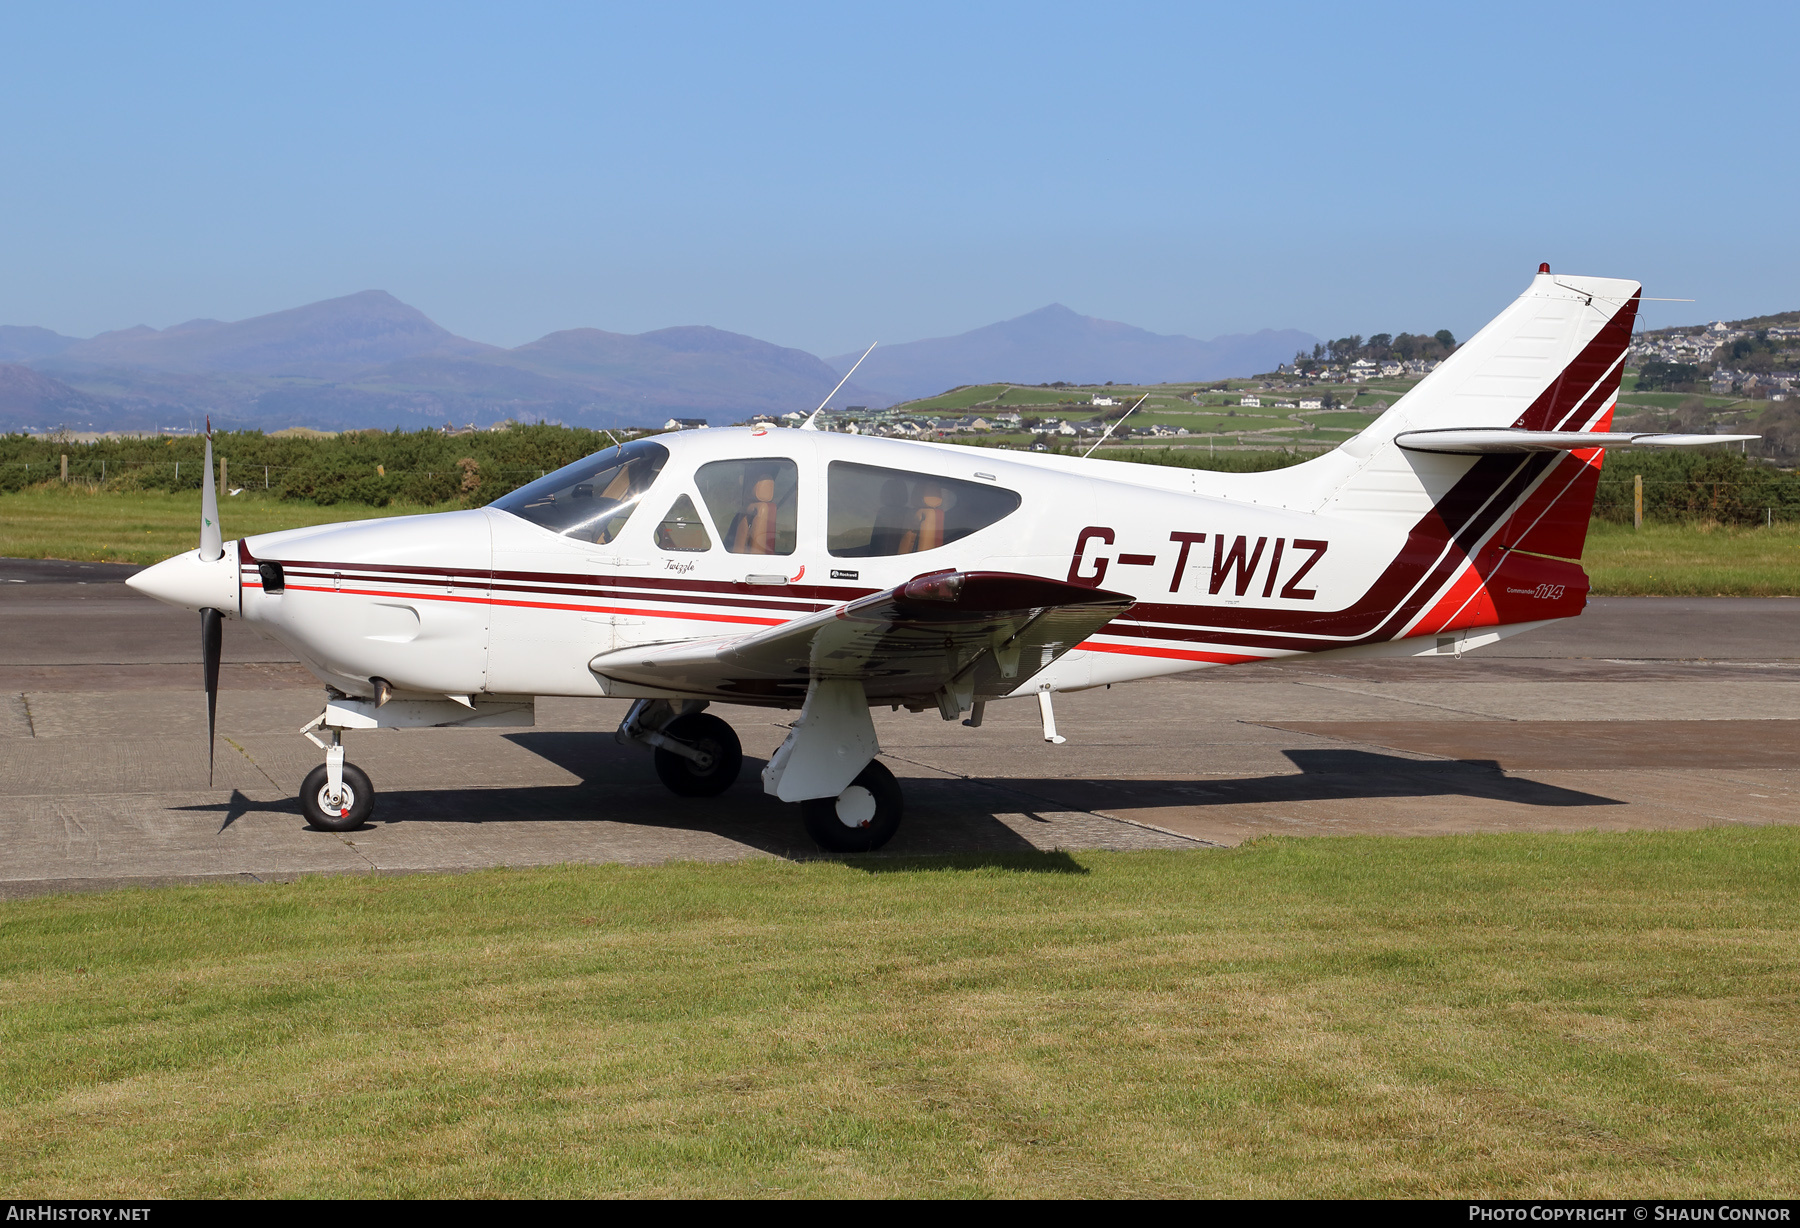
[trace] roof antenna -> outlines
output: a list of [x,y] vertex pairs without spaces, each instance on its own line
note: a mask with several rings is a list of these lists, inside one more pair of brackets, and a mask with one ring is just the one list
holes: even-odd
[[817,431],[816,419],[828,402],[841,389],[861,363],[876,346],[878,342],[872,344],[845,375],[802,425],[799,429],[804,430]]
[[1147,399],[1149,393],[1145,393],[1136,403],[1107,428],[1101,439],[1097,440],[1083,456],[1084,460],[1095,450],[1109,437],[1114,429],[1119,425]]

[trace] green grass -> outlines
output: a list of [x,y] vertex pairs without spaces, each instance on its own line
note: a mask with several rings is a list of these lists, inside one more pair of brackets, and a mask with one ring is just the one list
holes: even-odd
[[1768,828],[1656,834],[1263,840],[1231,852],[1018,855],[973,861],[620,866],[132,891],[1,904],[0,1182],[12,1197],[581,1195],[1791,1197],[1800,1183],[1800,1009],[1800,830]]
[[[52,558],[149,564],[196,547],[199,538],[200,492],[107,492],[76,484],[0,494],[0,557]],[[445,508],[397,505],[379,508],[348,503],[326,507],[262,497],[260,492],[246,490],[244,496],[221,498],[220,523],[227,539],[323,523],[421,513]]]
[[[959,388],[937,396],[906,403],[898,408],[907,415],[936,416],[953,413],[959,415],[970,410],[971,406],[984,405],[1009,393],[1014,386],[1000,383]],[[1072,396],[1072,392],[1064,390],[1027,388],[1018,390],[1020,394],[1029,393],[1046,402],[1055,401],[1059,395]]]
[[1597,519],[1591,523],[1582,562],[1589,575],[1594,595],[1727,596],[1800,596],[1800,524],[1777,524],[1769,528],[1647,522],[1642,530]]

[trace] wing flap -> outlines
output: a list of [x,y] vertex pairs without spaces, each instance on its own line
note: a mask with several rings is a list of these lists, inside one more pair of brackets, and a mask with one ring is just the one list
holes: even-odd
[[997,572],[947,572],[923,576],[881,593],[748,635],[623,649],[599,655],[589,663],[595,673],[616,681],[691,694],[763,699],[803,697],[813,678],[857,679],[871,699],[923,698],[947,687],[974,698],[996,698],[1014,690],[1133,604],[1130,596],[1034,576]]

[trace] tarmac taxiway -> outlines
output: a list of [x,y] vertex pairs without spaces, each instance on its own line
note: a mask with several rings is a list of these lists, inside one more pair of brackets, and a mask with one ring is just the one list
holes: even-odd
[[[1596,598],[1583,616],[1458,659],[1324,660],[1218,669],[1057,698],[1063,746],[1041,741],[1034,703],[994,704],[976,731],[923,715],[877,713],[885,760],[906,786],[908,817],[886,854],[1216,847],[1271,833],[1304,835],[1658,829],[1800,821],[1800,600]],[[227,622],[215,783],[209,788],[196,618],[141,598],[122,584],[131,567],[0,559],[0,898],[71,889],[211,880],[264,881],[304,874],[456,871],[490,866],[817,855],[792,808],[761,795],[758,771],[785,734],[786,713],[715,706],[742,736],[746,759],[740,783],[718,800],[681,800],[661,789],[645,752],[613,743],[624,701],[540,700],[535,729],[388,731],[347,737],[348,757],[369,772],[379,793],[373,823],[344,836],[307,829],[293,794],[320,754],[295,731],[320,710],[321,688],[280,646]]]

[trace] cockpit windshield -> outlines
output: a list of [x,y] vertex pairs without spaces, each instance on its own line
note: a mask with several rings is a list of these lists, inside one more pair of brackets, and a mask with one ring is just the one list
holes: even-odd
[[668,450],[661,445],[646,439],[625,444],[577,461],[494,501],[493,506],[578,541],[606,544],[616,538],[668,459]]

